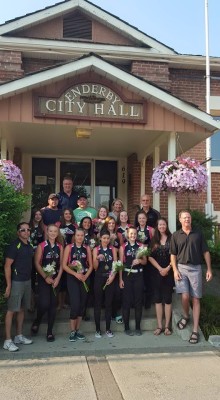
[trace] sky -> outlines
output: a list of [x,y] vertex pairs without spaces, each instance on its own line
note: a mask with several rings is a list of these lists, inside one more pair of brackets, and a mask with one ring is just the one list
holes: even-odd
[[[93,0],[92,3],[115,15],[125,21],[152,37],[182,54],[205,55],[205,0],[135,0]],[[59,0],[7,0],[1,8],[0,15],[0,25],[6,21],[55,4]],[[220,57],[220,0],[208,0],[209,29],[209,52],[210,56]]]

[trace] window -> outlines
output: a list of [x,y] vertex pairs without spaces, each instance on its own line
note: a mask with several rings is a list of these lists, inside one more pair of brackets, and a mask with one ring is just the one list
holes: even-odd
[[[211,138],[211,155],[212,159],[211,164],[212,167],[220,167],[220,131],[217,131]],[[215,120],[220,120],[220,116],[218,117],[214,117]]]
[[48,205],[48,198],[49,194],[55,192],[55,172],[56,160],[52,158],[33,158],[32,161],[32,206],[35,208],[40,208],[44,207]]

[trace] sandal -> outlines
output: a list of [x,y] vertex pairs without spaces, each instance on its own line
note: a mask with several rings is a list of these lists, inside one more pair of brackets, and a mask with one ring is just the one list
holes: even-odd
[[172,331],[169,327],[165,327],[164,331],[164,335],[167,336],[172,335]]
[[163,329],[159,327],[158,326],[154,332],[154,335],[157,336],[158,336],[162,333]]
[[189,342],[189,343],[193,344],[197,344],[199,341],[199,333],[194,331],[193,331],[190,337]]
[[51,342],[55,341],[55,338],[53,334],[48,334],[46,338],[47,338],[47,342]]
[[189,321],[189,316],[188,318],[183,316],[182,316],[178,322],[177,321],[177,325],[178,329],[183,330],[187,325]]
[[33,334],[37,334],[39,329],[40,324],[36,321],[34,321],[31,327],[31,331]]

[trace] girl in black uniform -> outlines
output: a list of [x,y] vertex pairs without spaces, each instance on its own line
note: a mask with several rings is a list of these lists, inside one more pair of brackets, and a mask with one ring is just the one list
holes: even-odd
[[127,232],[128,228],[132,225],[129,222],[129,218],[127,212],[124,210],[120,212],[117,222],[118,227],[117,230],[117,235],[119,239],[121,245],[127,241]]
[[[119,325],[123,323],[122,315],[120,315],[121,306],[122,302],[122,291],[116,281],[115,286],[115,288],[113,301],[112,308],[112,320],[116,321]],[[110,243],[112,246],[116,248],[117,254],[117,258],[119,258],[119,254],[120,242],[117,236],[116,231],[116,222],[114,218],[112,217],[107,217],[106,221],[103,227],[104,231],[108,230],[110,234]]]
[[117,255],[120,247],[120,242],[117,236],[116,230],[117,232],[116,226],[116,222],[114,218],[109,216],[106,219],[105,223],[102,230],[104,231],[108,231],[110,234],[110,244],[117,249]]
[[120,280],[120,286],[123,290],[123,303],[122,301],[123,318],[125,326],[125,333],[130,336],[133,336],[134,334],[130,329],[129,325],[130,311],[132,300],[134,301],[135,317],[135,334],[139,336],[142,334],[140,326],[142,314],[143,286],[144,288],[143,275],[143,266],[145,266],[147,262],[146,256],[141,259],[136,257],[137,252],[141,244],[137,240],[137,230],[133,227],[129,227],[127,233],[128,241],[121,246],[119,252],[120,256],[120,260],[125,266],[123,273],[121,271],[119,272]]
[[[32,211],[32,213],[31,218],[29,223],[31,231],[30,238],[30,242],[33,247],[34,251],[35,252],[39,243],[41,243],[44,239],[44,230],[42,217],[42,213],[40,210],[36,209]],[[34,257],[33,260],[31,278],[32,295],[31,302],[31,307],[30,311],[34,313],[35,305],[35,298],[37,290],[37,274],[34,261]]]
[[[52,332],[56,313],[56,293],[62,273],[63,246],[58,242],[59,228],[55,225],[50,224],[47,228],[47,235],[48,239],[38,245],[35,255],[35,266],[38,273],[38,298],[37,317],[32,326],[32,332],[37,334],[43,315],[47,312],[48,316],[47,341],[51,342],[55,340],[55,338]],[[50,268],[52,272],[46,272],[44,268]]]
[[137,223],[138,221],[137,230],[137,240],[145,245],[149,246],[151,240],[154,233],[154,228],[148,226],[147,223],[147,214],[143,211],[139,211],[137,214]]
[[[69,295],[70,303],[70,324],[71,332],[69,337],[69,341],[74,342],[77,340],[84,340],[85,336],[79,332],[80,325],[82,318],[84,310],[87,297],[87,287],[89,287],[89,283],[88,279],[93,269],[92,262],[92,258],[91,251],[90,247],[83,244],[84,243],[85,235],[83,229],[79,228],[76,228],[75,235],[75,240],[73,244],[67,246],[64,251],[63,265],[63,269],[67,272],[67,286]],[[81,265],[80,271],[74,270],[74,265],[76,266],[78,261]]]
[[160,335],[163,330],[162,324],[163,316],[163,305],[164,303],[165,320],[165,324],[164,335],[171,335],[172,331],[170,325],[171,321],[172,307],[172,295],[174,283],[173,271],[170,262],[170,253],[169,253],[171,234],[168,227],[166,219],[160,218],[157,222],[157,226],[155,229],[155,233],[153,237],[151,245],[152,251],[149,260],[155,269],[154,290],[155,288],[155,304],[157,319],[158,326],[154,332],[155,335]]
[[83,229],[85,234],[84,244],[90,246],[91,250],[92,249],[95,247],[96,243],[96,236],[94,232],[94,228],[92,223],[92,219],[90,217],[86,216],[85,218],[84,216],[80,222],[79,228]]
[[[69,244],[73,243],[76,228],[76,224],[74,222],[74,218],[72,209],[68,208],[64,208],[62,213],[60,221],[60,231],[64,241],[64,247]],[[64,271],[61,278],[60,285],[60,290],[58,298],[58,305],[57,310],[61,310],[63,308],[68,308],[67,292],[67,276],[65,271]]]
[[[154,233],[154,228],[151,227],[147,225],[147,214],[142,210],[141,210],[136,214],[137,224],[137,240],[148,247],[150,247],[150,243]],[[144,285],[144,289],[145,297],[144,301],[145,305],[145,308],[150,308],[153,300],[154,273],[154,269],[148,259],[147,267],[143,269],[145,270],[143,271]]]
[[60,231],[64,239],[64,245],[71,244],[73,240],[75,234],[76,226],[73,215],[73,213],[72,209],[68,208],[65,208],[63,211],[60,221]]
[[105,223],[107,216],[108,218],[109,211],[107,207],[103,205],[99,208],[98,213],[98,217],[92,220],[93,225],[94,229],[94,233],[97,235],[99,235]]
[[114,293],[114,285],[115,273],[112,273],[112,265],[113,261],[117,261],[117,255],[116,250],[110,243],[110,232],[102,230],[100,234],[100,238],[101,244],[93,249],[93,263],[95,271],[94,294],[95,292],[94,318],[95,317],[96,330],[95,337],[100,339],[102,335],[101,333],[100,324],[101,313],[103,294],[105,295],[105,311],[106,331],[106,335],[110,338],[114,336],[110,328],[112,312],[112,305]]

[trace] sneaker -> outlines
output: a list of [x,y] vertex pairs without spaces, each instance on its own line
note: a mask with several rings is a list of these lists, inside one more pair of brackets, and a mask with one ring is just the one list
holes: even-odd
[[116,323],[121,324],[123,323],[123,319],[122,316],[117,316],[115,319]]
[[96,331],[95,336],[97,338],[101,338],[102,337],[101,332],[102,331]]
[[14,341],[15,344],[21,344],[28,345],[33,343],[33,341],[32,340],[27,338],[23,335],[22,334],[20,335],[15,336]]
[[142,335],[142,331],[140,329],[136,329],[135,332],[136,337],[137,336],[141,336]]
[[76,331],[71,331],[69,338],[69,341],[72,342],[76,342],[77,338]]
[[114,335],[111,330],[107,330],[109,331],[106,331],[106,335],[110,338],[114,337]]
[[78,331],[77,330],[75,334],[77,339],[80,340],[85,340],[85,336],[81,333]]
[[129,336],[134,336],[134,332],[129,329],[127,329],[126,331],[125,329],[125,334]]
[[11,352],[14,352],[19,350],[19,349],[10,338],[9,340],[5,340],[4,342],[3,349],[7,350]]

